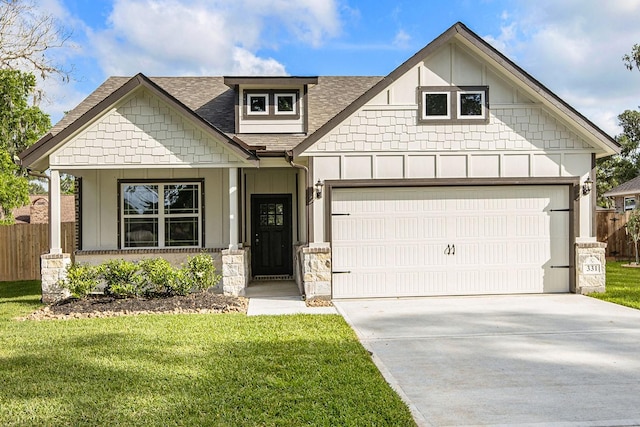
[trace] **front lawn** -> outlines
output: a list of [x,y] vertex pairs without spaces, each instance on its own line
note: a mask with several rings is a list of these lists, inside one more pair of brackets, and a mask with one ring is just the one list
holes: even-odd
[[640,309],[640,268],[626,268],[621,266],[627,262],[607,262],[606,269],[606,292],[601,294],[589,294],[593,297],[633,308]]
[[407,408],[385,382],[348,325],[338,316],[312,316],[308,315],[249,317],[239,314],[209,315],[154,315],[100,319],[36,322],[11,320],[17,316],[24,316],[38,307],[39,282],[0,283],[0,425],[234,425],[415,425]]

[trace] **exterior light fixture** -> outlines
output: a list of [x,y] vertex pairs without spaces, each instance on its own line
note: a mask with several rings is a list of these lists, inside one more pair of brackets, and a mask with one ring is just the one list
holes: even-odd
[[322,192],[324,185],[324,183],[319,180],[318,180],[315,185],[314,184],[316,197],[317,198],[319,199],[322,198]]
[[586,196],[586,195],[590,194],[591,190],[592,190],[593,182],[590,177],[587,177],[587,178],[583,184],[582,187],[582,194]]

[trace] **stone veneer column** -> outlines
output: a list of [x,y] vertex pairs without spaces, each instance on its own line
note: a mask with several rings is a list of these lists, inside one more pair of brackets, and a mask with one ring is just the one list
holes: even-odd
[[249,248],[243,248],[241,249],[226,249],[222,251],[222,271],[223,293],[226,295],[238,296],[243,295],[250,279],[250,255]]
[[302,250],[302,280],[304,285],[305,295],[307,300],[322,299],[331,299],[331,249],[328,247],[304,247]]
[[41,255],[41,279],[42,297],[41,299],[43,303],[51,303],[61,300],[70,296],[69,291],[60,287],[58,284],[59,280],[66,278],[67,266],[71,264],[71,259],[70,254],[60,253],[46,254]]
[[606,263],[605,254],[606,243],[596,242],[580,242],[575,244],[576,287],[575,292],[578,294],[600,293],[605,292],[605,283],[606,276],[605,267]]

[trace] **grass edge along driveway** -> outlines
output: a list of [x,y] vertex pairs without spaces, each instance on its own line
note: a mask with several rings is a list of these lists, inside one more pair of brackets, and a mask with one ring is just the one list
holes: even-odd
[[595,293],[589,295],[589,296],[606,301],[633,308],[640,309],[640,268],[621,267],[629,262],[607,262],[606,267],[606,292],[601,294]]
[[337,315],[311,315],[247,317],[239,314],[209,315],[158,315],[59,321],[15,321],[15,317],[25,315],[39,307],[39,282],[0,282],[0,408],[0,425],[14,426],[23,425],[293,425],[415,425],[407,407],[385,381],[348,325]]

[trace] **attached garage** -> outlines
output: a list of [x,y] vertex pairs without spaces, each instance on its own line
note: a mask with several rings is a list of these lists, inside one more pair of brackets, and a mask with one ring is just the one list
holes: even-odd
[[492,185],[486,186],[391,187],[334,188],[331,193],[331,225],[330,230],[333,264],[332,297],[339,298],[537,293],[570,292],[570,225],[573,212],[569,185]]

